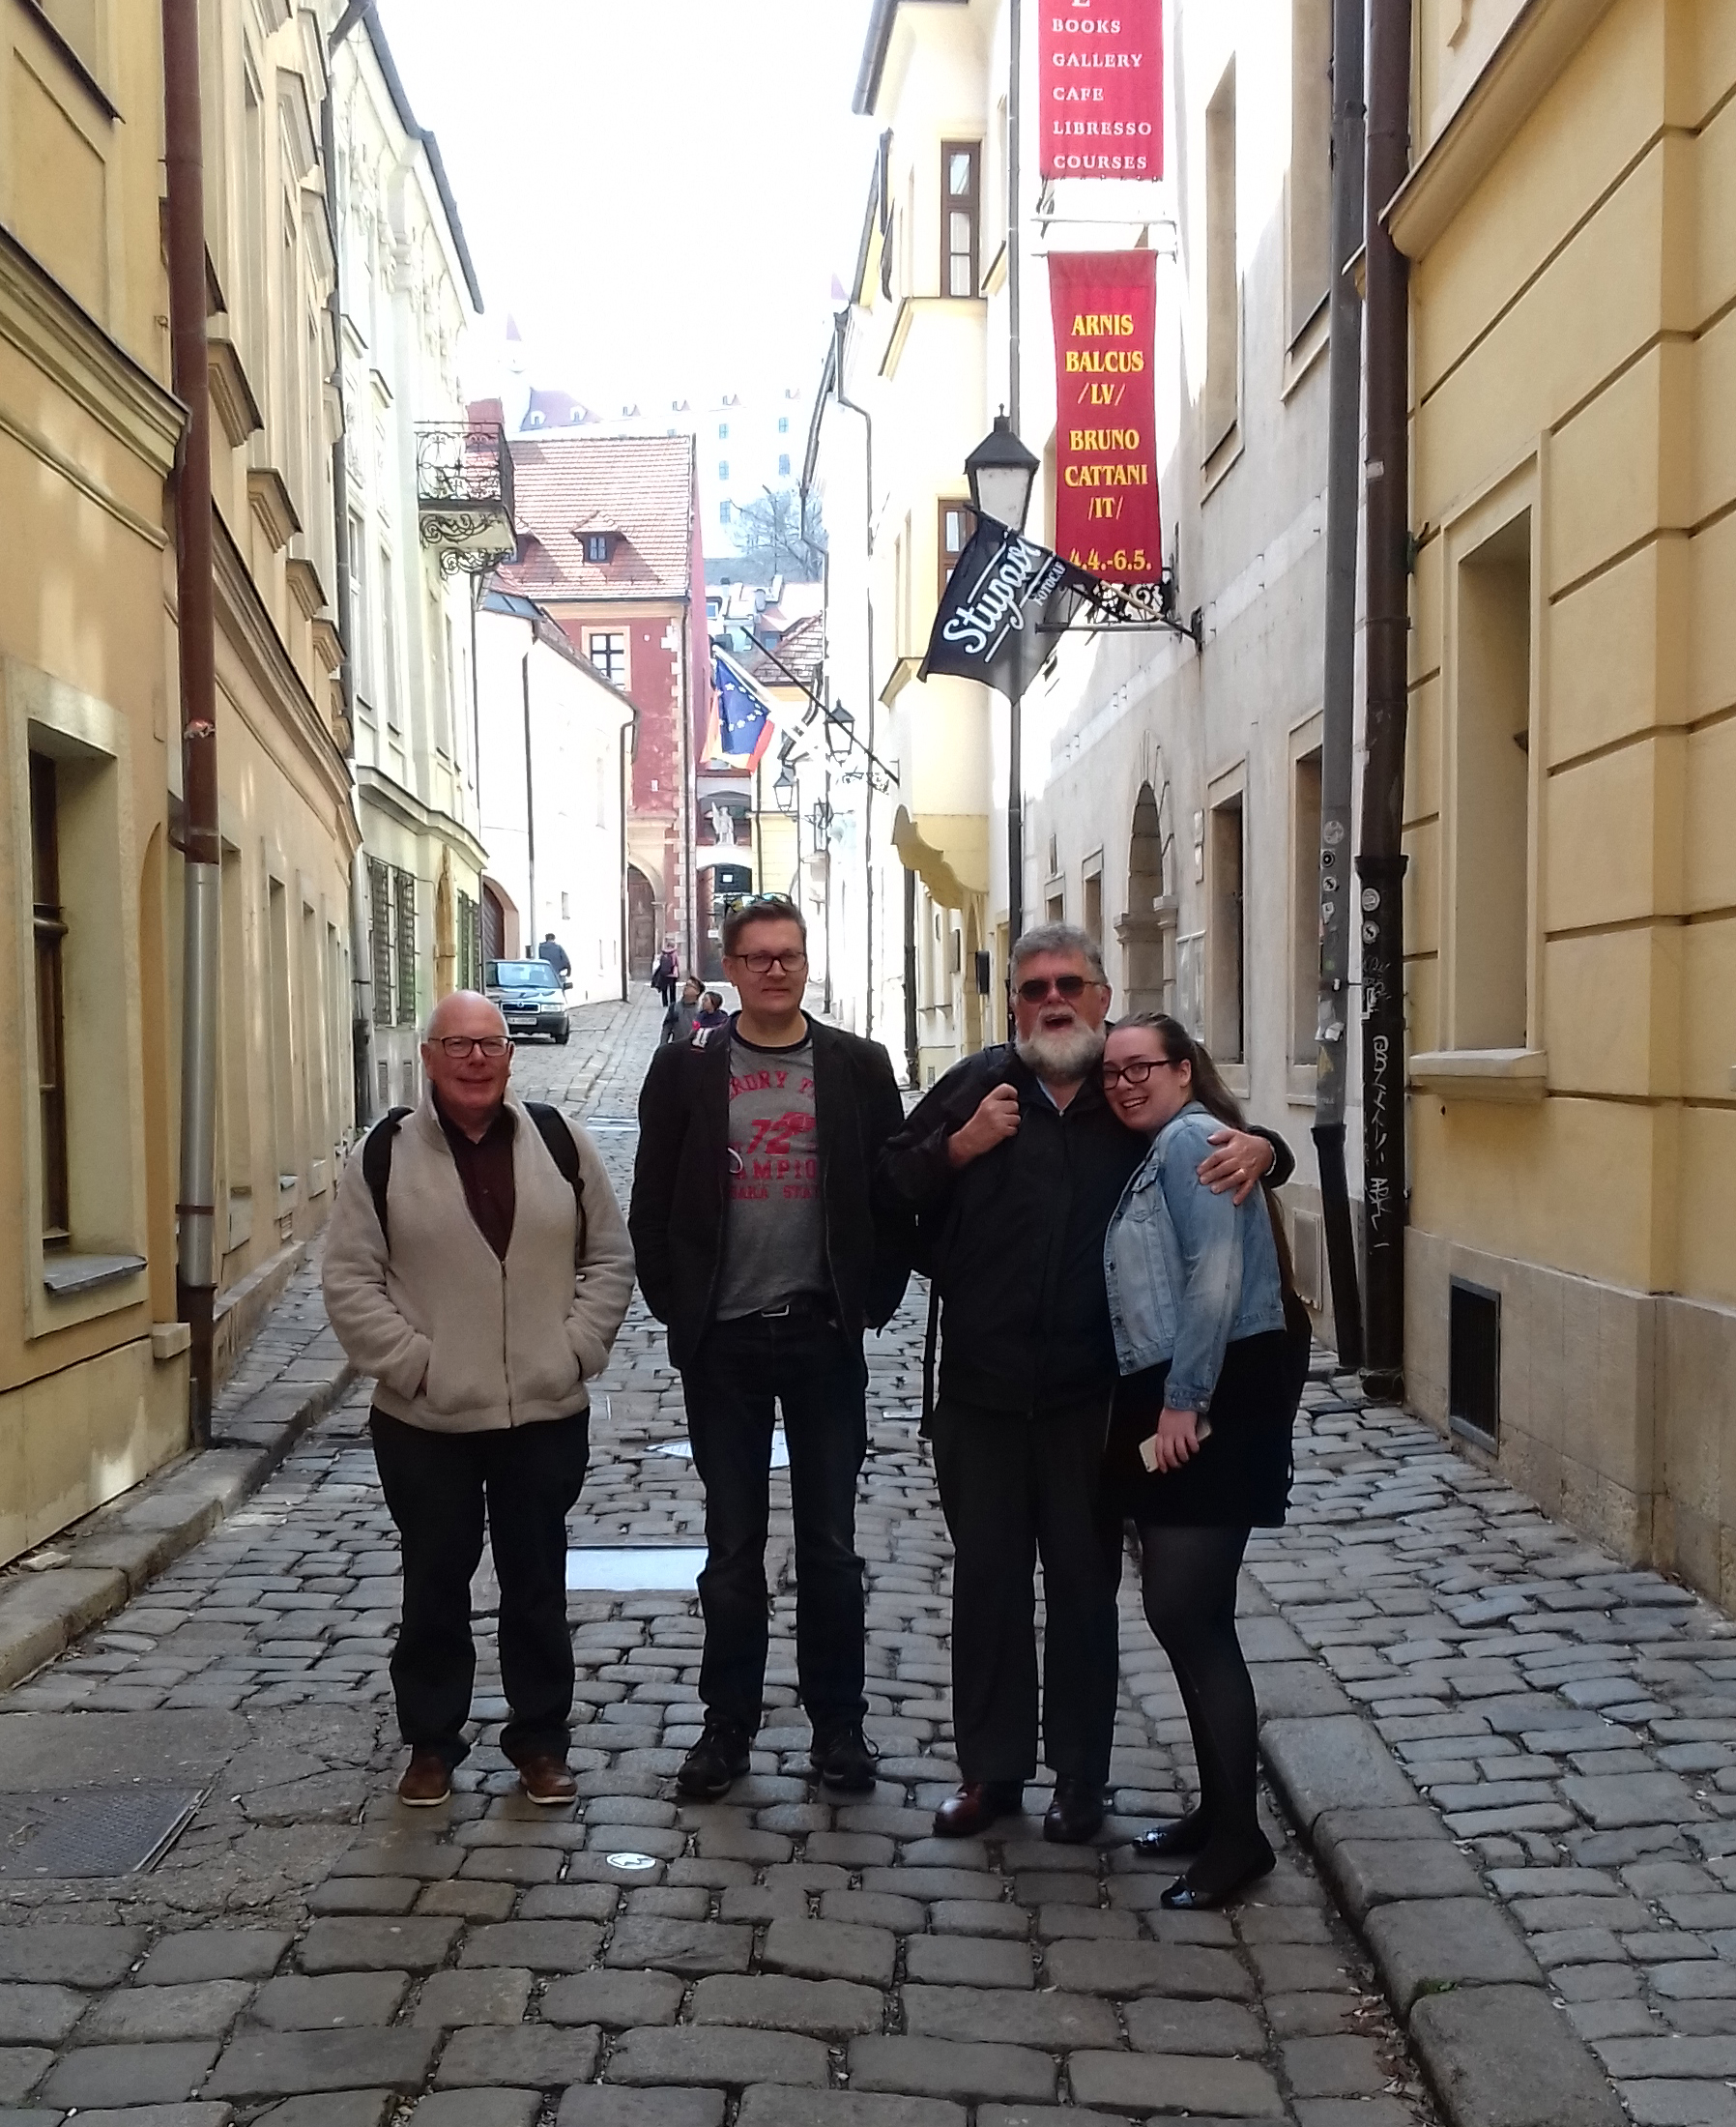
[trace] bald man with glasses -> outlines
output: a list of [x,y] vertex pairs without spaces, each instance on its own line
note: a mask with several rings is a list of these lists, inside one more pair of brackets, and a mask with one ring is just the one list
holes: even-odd
[[[1056,1779],[1043,1833],[1061,1844],[1090,1840],[1103,1822],[1117,1685],[1115,1587],[1100,1542],[1099,1479],[1117,1368],[1103,1268],[1105,1234],[1125,1183],[1150,1148],[1109,1111],[1100,1076],[1111,990],[1095,942],[1083,930],[1054,923],[1024,934],[1011,954],[1015,1040],[956,1064],[919,1104],[882,1153],[876,1184],[882,1205],[919,1217],[923,1258],[941,1304],[940,1395],[930,1422],[937,1482],[955,1548],[952,1640],[955,1737],[962,1786],[937,1812],[938,1836],[969,1837],[1023,1807],[1023,1788],[1037,1766],[1039,1698],[1034,1572],[1041,1559],[1045,1608],[1041,1729],[1044,1761]],[[1293,1164],[1282,1143],[1265,1135],[1222,1131],[1201,1179],[1241,1196],[1270,1172],[1281,1184]]]
[[550,1806],[573,1801],[577,1788],[566,1763],[575,1672],[565,1608],[565,1521],[588,1470],[588,1382],[602,1371],[633,1291],[633,1256],[622,1216],[590,1136],[554,1108],[522,1103],[508,1092],[513,1051],[500,1008],[477,992],[455,992],[434,1008],[420,1050],[427,1086],[417,1109],[396,1109],[376,1125],[346,1166],[328,1238],[322,1281],[331,1324],[353,1363],[377,1383],[369,1425],[384,1494],[402,1542],[404,1590],[401,1627],[391,1666],[400,1728],[412,1757],[396,1792],[408,1807],[434,1807],[449,1798],[452,1770],[466,1755],[475,1658],[469,1600],[487,1523],[500,1588],[499,1643],[503,1685],[511,1712],[500,1740],[530,1801]]

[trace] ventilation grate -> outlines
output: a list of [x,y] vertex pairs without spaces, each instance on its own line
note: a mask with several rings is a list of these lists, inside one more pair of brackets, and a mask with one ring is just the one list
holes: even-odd
[[1450,1283],[1448,1413],[1452,1432],[1490,1451],[1498,1449],[1500,1411],[1500,1294],[1455,1276]]
[[22,1880],[106,1878],[132,1874],[152,1868],[190,1822],[204,1791],[140,1786],[119,1788],[0,1796],[0,1879]]

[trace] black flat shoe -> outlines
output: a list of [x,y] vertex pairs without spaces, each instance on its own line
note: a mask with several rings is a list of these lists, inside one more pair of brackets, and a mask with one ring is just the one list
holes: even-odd
[[1197,1870],[1177,1879],[1160,1896],[1160,1907],[1172,1910],[1213,1910],[1235,1902],[1252,1884],[1273,1872],[1276,1857],[1262,1836],[1259,1847],[1225,1872]]
[[1201,1811],[1196,1809],[1166,1824],[1154,1826],[1138,1836],[1131,1844],[1135,1852],[1147,1857],[1194,1856],[1201,1851],[1207,1843],[1209,1831]]

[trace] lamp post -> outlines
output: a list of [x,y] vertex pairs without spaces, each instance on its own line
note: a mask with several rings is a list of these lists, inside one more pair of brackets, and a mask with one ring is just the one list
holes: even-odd
[[[978,516],[991,518],[1022,533],[1040,463],[1015,432],[1005,413],[997,415],[992,430],[966,459],[966,471],[972,506]],[[1024,874],[1021,703],[1016,696],[1010,698],[1006,839],[1008,878],[1008,1025],[1011,1032],[1010,955],[1024,928]]]

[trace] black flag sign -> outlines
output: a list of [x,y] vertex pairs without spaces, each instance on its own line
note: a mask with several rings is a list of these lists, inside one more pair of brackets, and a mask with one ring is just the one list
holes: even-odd
[[980,681],[1016,700],[1023,696],[1052,651],[1051,636],[1066,626],[1095,580],[1044,547],[990,518],[983,517],[954,568],[939,608],[920,677],[938,673]]

